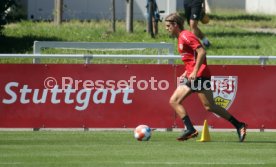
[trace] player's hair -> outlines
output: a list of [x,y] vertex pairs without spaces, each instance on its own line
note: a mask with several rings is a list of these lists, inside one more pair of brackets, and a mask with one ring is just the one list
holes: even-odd
[[184,28],[184,21],[183,16],[182,18],[179,14],[175,13],[172,13],[168,15],[165,19],[165,21],[173,23],[176,23],[181,30],[185,29]]

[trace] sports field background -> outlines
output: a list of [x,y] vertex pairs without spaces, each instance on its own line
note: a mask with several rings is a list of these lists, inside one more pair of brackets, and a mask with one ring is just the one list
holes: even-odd
[[276,167],[276,132],[249,132],[246,141],[243,143],[238,142],[237,134],[234,132],[210,132],[211,136],[211,142],[198,142],[194,139],[182,142],[175,141],[180,132],[162,132],[154,131],[150,140],[146,142],[141,142],[134,139],[132,131],[65,131],[39,131],[35,132],[29,131],[2,131],[0,134],[0,166],[7,167],[11,166],[42,167],[58,167],[62,166],[71,167],[93,167],[109,166],[113,167],[132,166],[147,166],[151,167],[156,166],[194,166],[198,167],[215,166],[221,166],[225,167],[236,166]]
[[[239,144],[236,132],[211,132],[211,142],[201,143],[193,139],[183,142],[175,141],[180,132],[154,132],[150,141],[146,142],[139,142],[134,139],[132,131],[104,131],[100,132],[90,131],[39,131],[35,132],[29,131],[0,131],[0,167],[94,167],[109,166],[114,167],[131,166],[135,167],[147,166],[151,167],[158,166],[187,166],[204,167],[208,166],[225,167],[237,166],[248,167],[276,167],[276,132],[249,132],[245,142]],[[160,33],[157,38],[152,39],[144,31],[146,25],[145,22],[134,22],[134,33],[126,34],[124,21],[117,21],[117,33],[109,33],[110,21],[106,20],[82,22],[76,21],[65,22],[60,28],[49,22],[38,22],[24,21],[7,24],[0,40],[0,53],[31,53],[34,40],[61,41],[112,42],[163,42],[176,43],[174,39],[169,38],[163,27],[163,23],[159,23]],[[252,15],[232,11],[228,13],[218,13],[211,15],[210,25],[199,25],[214,45],[208,50],[208,55],[252,55],[261,56],[276,55],[276,33],[269,32],[255,31],[263,28],[276,29],[276,16]],[[207,63],[214,64],[259,64],[259,61],[226,61],[213,61]],[[0,63],[30,63],[33,59],[1,59]],[[83,61],[69,60],[45,61],[52,63],[83,63]],[[65,53],[69,51],[48,50],[44,53]],[[90,51],[70,51],[74,53],[90,53]],[[272,61],[267,64],[276,64]]]
[[[150,42],[157,43],[164,42],[176,44],[176,39],[169,38],[163,22],[159,22],[159,33],[156,38],[152,38],[145,32],[146,26],[146,21],[134,21],[134,33],[126,33],[125,26],[125,22],[120,20],[116,21],[116,33],[110,31],[111,24],[110,20],[96,20],[80,21],[76,20],[65,22],[60,26],[57,26],[51,22],[35,22],[23,20],[19,22],[6,24],[3,34],[0,38],[0,53],[33,53],[33,41],[64,41],[87,42]],[[276,33],[267,30],[276,30],[276,16],[270,15],[247,14],[241,11],[233,11],[218,11],[210,15],[211,20],[209,24],[205,25],[199,24],[201,30],[205,33],[212,43],[212,47],[207,50],[207,55],[245,55],[265,56],[276,55]],[[94,50],[76,50],[46,49],[41,53],[76,54],[110,54],[110,52],[104,51],[95,52]],[[253,61],[241,60],[237,61],[213,60],[208,60],[208,64],[260,64],[257,60]],[[52,60],[43,60],[42,63],[84,63],[83,59],[64,59]],[[1,59],[0,63],[32,63],[32,59]],[[135,62],[128,60],[113,61],[115,60],[97,61],[93,60],[93,63],[121,63],[126,64]],[[177,47],[175,47],[174,55],[178,55]],[[276,64],[276,61],[269,61],[268,64]],[[144,60],[138,63],[149,63]],[[117,51],[115,54],[124,54]],[[184,28],[189,29],[185,23]],[[136,53],[128,52],[128,54],[138,54]],[[150,54],[144,52],[140,54]],[[158,52],[153,52],[153,54],[158,54]],[[179,60],[177,63],[183,64]]]

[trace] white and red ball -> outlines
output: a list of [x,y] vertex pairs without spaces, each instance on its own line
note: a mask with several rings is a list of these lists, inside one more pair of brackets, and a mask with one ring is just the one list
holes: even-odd
[[140,125],[136,127],[134,131],[134,137],[139,141],[148,141],[150,139],[151,135],[151,128],[149,126],[145,125]]

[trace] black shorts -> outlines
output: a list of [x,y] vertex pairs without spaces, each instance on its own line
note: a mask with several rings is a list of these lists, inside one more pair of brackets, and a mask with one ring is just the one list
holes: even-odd
[[188,3],[184,3],[185,17],[187,19],[188,25],[190,20],[196,20],[198,21],[202,19],[203,13],[202,15],[203,11],[203,10],[202,6],[203,2],[202,0],[195,0],[197,1],[192,1]]
[[181,83],[180,81],[180,85],[185,85],[190,88],[191,88],[193,92],[198,92],[204,90],[211,90],[211,78],[201,77],[199,77],[195,80],[189,81],[186,79],[184,79]]

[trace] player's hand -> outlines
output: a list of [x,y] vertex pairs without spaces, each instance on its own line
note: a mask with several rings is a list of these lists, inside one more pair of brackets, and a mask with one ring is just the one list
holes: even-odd
[[188,79],[189,81],[194,80],[196,80],[197,76],[196,78],[197,74],[197,73],[193,71],[188,77]]
[[187,75],[187,71],[185,71],[179,78],[180,83],[184,81],[187,76],[185,75]]

